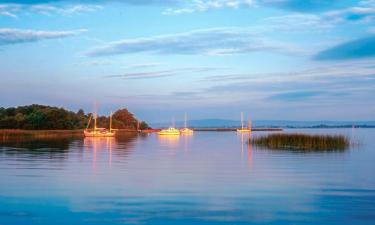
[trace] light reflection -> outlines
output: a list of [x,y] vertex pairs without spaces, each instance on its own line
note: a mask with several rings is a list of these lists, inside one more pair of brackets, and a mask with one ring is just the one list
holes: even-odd
[[193,137],[192,133],[190,134],[186,134],[182,135],[184,142],[183,141],[184,147],[184,152],[188,152],[189,146],[190,143]]
[[247,143],[247,155],[248,153],[247,161],[249,169],[251,169],[253,166],[253,158],[252,145],[251,143]]
[[114,137],[87,137],[84,139],[84,143],[85,149],[86,147],[89,152],[92,148],[92,157],[93,169],[93,173],[96,174],[97,166],[97,155],[98,151],[107,151],[108,153],[108,163],[111,168],[112,164],[112,153]]
[[249,143],[251,140],[251,133],[237,133],[238,136],[240,136],[241,146],[241,160],[244,161],[245,155],[245,147],[246,145],[247,153],[247,159],[246,159],[249,169],[251,169],[253,165],[253,158],[252,147],[251,143]]
[[178,146],[180,140],[180,136],[178,135],[158,135],[157,137],[160,144],[164,146],[166,146],[170,148],[174,148]]

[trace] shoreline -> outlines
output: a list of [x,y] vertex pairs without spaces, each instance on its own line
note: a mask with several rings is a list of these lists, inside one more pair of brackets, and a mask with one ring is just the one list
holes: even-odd
[[[62,138],[84,138],[84,134],[83,129],[67,130],[33,130],[11,129],[0,129],[0,140],[2,139],[3,141],[12,139],[25,138],[49,139]],[[127,133],[137,133],[137,130],[122,129],[117,131],[119,135]]]
[[[12,135],[23,134],[28,135],[28,134],[32,135],[37,134],[83,134],[84,129],[75,129],[53,130],[55,129],[49,130],[36,130],[16,129],[0,129],[0,135],[8,134]],[[274,128],[252,128],[252,131],[282,131],[288,129],[292,129],[290,130],[297,129],[347,129],[352,127],[286,127]],[[195,131],[205,131],[203,132],[210,131],[217,132],[232,131],[236,131],[241,128],[215,128],[203,127],[201,128],[189,128]],[[121,133],[124,132],[130,132],[139,133],[140,131],[132,129],[117,129],[117,132]],[[161,130],[161,128],[154,129],[149,129],[143,130],[140,132],[149,133],[156,132]],[[356,129],[361,128],[365,128],[370,129],[375,127],[354,127]],[[176,128],[179,129],[181,128]]]

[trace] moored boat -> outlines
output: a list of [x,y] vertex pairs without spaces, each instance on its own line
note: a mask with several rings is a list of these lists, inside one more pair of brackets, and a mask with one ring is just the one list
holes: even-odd
[[238,131],[236,132],[243,133],[250,133],[252,131],[251,126],[251,122],[249,119],[248,123],[248,127],[246,128],[244,127],[244,123],[243,114],[241,111],[241,128],[236,130]]
[[187,128],[182,128],[184,129],[180,129],[180,133],[183,134],[192,134],[195,132],[191,129]]
[[185,112],[184,121],[184,128],[180,129],[180,133],[182,134],[189,135],[193,134],[194,131],[193,130],[188,128],[187,125],[187,115]]
[[173,127],[171,127],[167,129],[164,129],[158,132],[159,135],[180,135],[180,131],[177,129]]
[[88,124],[85,130],[84,131],[84,136],[87,137],[114,137],[115,135],[115,131],[116,130],[112,129],[112,114],[111,112],[110,119],[110,125],[109,129],[105,128],[98,128],[97,125],[97,116],[95,112],[94,119],[94,128],[92,129],[88,129],[88,128],[90,125],[91,120],[91,116],[90,116]]

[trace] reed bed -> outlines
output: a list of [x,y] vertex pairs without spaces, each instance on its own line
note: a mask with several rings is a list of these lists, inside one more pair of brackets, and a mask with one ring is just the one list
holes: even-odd
[[[8,129],[0,130],[0,142],[17,141],[26,141],[31,139],[40,140],[48,140],[69,139],[80,139],[84,137],[83,130],[28,130]],[[121,136],[125,136],[131,133],[136,133],[136,130],[132,129],[119,129],[116,133],[117,137]]]
[[19,130],[13,129],[15,130],[0,130],[0,142],[15,141],[19,140],[36,139],[42,139],[40,140],[49,139],[72,138],[78,138],[83,137],[83,131],[81,130]]
[[273,149],[303,150],[304,151],[317,151],[344,150],[348,148],[350,144],[349,140],[346,136],[342,135],[313,135],[296,133],[288,134],[281,134],[271,134],[264,136],[254,138],[250,140],[250,144],[253,144],[257,146],[262,147]]

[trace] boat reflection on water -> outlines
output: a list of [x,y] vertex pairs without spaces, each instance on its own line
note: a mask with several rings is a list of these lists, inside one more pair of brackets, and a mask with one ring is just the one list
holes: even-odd
[[170,148],[174,148],[178,147],[180,139],[180,136],[178,135],[158,135],[157,138],[160,145],[165,146]]
[[190,147],[190,144],[193,138],[193,133],[189,133],[191,134],[185,134],[181,136],[183,141],[184,149],[185,152],[189,152],[188,151]]
[[3,154],[7,155],[9,157],[13,157],[25,160],[41,159],[46,159],[52,161],[59,162],[63,161],[68,158],[72,146],[78,145],[81,139],[78,137],[72,137],[52,138],[51,137],[45,138],[35,137],[24,135],[16,135],[18,136],[7,138],[6,136],[0,137],[0,155]]
[[134,143],[138,136],[136,133],[128,133],[120,135],[114,137],[85,137],[83,142],[84,150],[91,153],[92,161],[93,165],[94,173],[96,172],[97,164],[99,163],[103,166],[108,165],[111,169],[112,165],[113,154],[116,154],[116,157],[126,158],[131,152],[132,147]]
[[112,151],[115,137],[85,137],[84,142],[85,150],[88,151],[92,151],[92,156],[93,168],[96,169],[97,153],[99,151],[103,151],[107,152],[109,166],[111,167],[112,165]]
[[253,158],[252,145],[248,143],[251,137],[251,133],[241,132],[237,132],[237,136],[240,138],[241,144],[241,159],[244,160],[245,156],[245,151],[247,155],[246,158],[247,164],[250,170],[253,166]]
[[184,152],[188,152],[190,147],[190,143],[192,142],[194,135],[190,134],[186,134],[182,135],[157,135],[157,140],[160,146],[164,147],[165,148],[174,150],[179,149],[183,150]]

